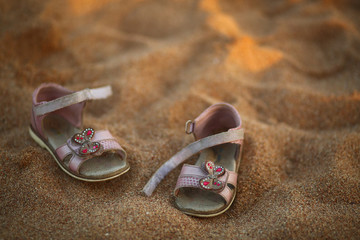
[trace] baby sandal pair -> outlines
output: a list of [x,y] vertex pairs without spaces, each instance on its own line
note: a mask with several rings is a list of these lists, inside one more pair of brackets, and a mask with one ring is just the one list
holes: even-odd
[[[188,121],[184,131],[189,134],[193,133],[196,141],[190,144],[175,155],[158,169],[146,185],[143,190],[146,195],[150,196],[160,182],[168,173],[193,155],[198,154],[198,159],[194,165],[184,164],[181,171],[174,191],[176,207],[186,214],[201,217],[210,217],[218,215],[226,211],[231,205],[234,200],[237,189],[237,177],[241,156],[244,136],[244,132],[242,128],[240,115],[234,107],[225,103],[218,103],[209,107],[193,121]],[[30,136],[42,147],[49,151],[61,169],[71,176],[80,180],[93,182],[113,179],[127,172],[130,168],[126,158],[126,152],[108,130],[96,130],[90,127],[83,128],[82,120],[82,113],[87,100],[105,99],[112,94],[110,86],[73,92],[59,85],[50,83],[41,85],[33,92],[33,103],[31,115]]]

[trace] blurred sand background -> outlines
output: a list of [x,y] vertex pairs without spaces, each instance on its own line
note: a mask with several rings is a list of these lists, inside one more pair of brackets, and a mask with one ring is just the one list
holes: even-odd
[[[0,5],[0,176],[1,181],[0,206],[0,239],[135,239],[140,238],[181,239],[231,239],[312,239],[316,238],[359,239],[360,231],[360,3],[356,0],[325,0],[321,1],[289,0],[265,1],[255,0],[149,1],[88,0],[38,1],[1,0]],[[150,177],[162,163],[194,139],[183,131],[186,120],[195,118],[210,104],[223,101],[233,104],[241,114],[246,132],[245,150],[239,174],[239,186],[235,202],[227,212],[215,218],[203,219],[186,216],[174,208],[172,194],[181,167],[172,172],[159,186],[150,199],[139,192]],[[32,91],[42,82],[55,82],[74,90],[111,84],[115,94],[109,99],[89,103],[85,113],[85,125],[100,129],[109,129],[127,151],[131,171],[117,179],[102,183],[85,183],[74,179],[65,174],[46,151],[40,148],[28,135]]]

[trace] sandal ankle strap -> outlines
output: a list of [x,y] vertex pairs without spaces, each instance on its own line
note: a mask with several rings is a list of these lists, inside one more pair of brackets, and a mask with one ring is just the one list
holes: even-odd
[[35,116],[40,116],[75,104],[88,100],[103,99],[108,97],[112,95],[111,85],[107,86],[93,89],[86,89],[66,95],[58,98],[51,101],[41,103],[38,105],[34,106],[34,112]]

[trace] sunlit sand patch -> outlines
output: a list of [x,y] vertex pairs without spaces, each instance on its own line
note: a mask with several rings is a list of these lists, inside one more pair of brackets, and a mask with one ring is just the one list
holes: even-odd
[[220,11],[219,4],[218,5],[218,0],[204,0],[200,2],[200,8],[204,10],[205,11],[213,13],[218,12]]
[[269,48],[259,46],[252,38],[245,35],[236,22],[233,17],[222,12],[217,0],[201,1],[200,7],[205,11],[209,13],[209,16],[207,22],[210,27],[216,31],[230,38],[234,38],[234,42],[227,46],[229,53],[225,64],[230,66],[235,64],[237,67],[254,72],[262,71],[277,63],[283,58],[283,54],[279,51]]
[[278,62],[283,58],[283,54],[279,51],[270,48],[258,46],[258,45],[252,38],[248,37],[244,37],[237,40],[232,44],[228,46],[229,52],[228,57],[226,61],[230,64],[235,64],[244,69],[248,70],[252,72],[257,72],[262,71],[270,67]]
[[68,0],[68,3],[71,11],[76,15],[81,16],[100,9],[101,7],[114,0],[100,0],[102,1],[96,0]]
[[212,16],[208,18],[207,22],[209,26],[214,29],[218,32],[226,36],[231,37],[238,37],[242,35],[242,34],[237,25],[237,24],[233,18],[225,14],[219,13],[217,14]]
[[228,37],[237,37],[241,35],[241,33],[237,24],[235,20],[230,16],[222,12],[217,0],[205,0],[200,3],[200,8],[205,11],[209,13],[209,16],[207,20],[207,24],[213,29]]

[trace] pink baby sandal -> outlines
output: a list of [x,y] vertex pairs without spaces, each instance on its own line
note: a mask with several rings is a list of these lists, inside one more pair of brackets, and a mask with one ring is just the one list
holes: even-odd
[[185,129],[186,133],[193,133],[196,141],[186,147],[176,154],[159,168],[146,185],[143,190],[146,195],[150,196],[162,179],[171,171],[183,162],[195,154],[200,153],[195,165],[184,164],[180,174],[174,191],[176,207],[186,214],[201,217],[209,217],[216,216],[226,211],[231,205],[234,200],[237,188],[237,174],[241,158],[244,135],[244,131],[241,127],[241,119],[239,114],[235,108],[229,104],[225,103],[220,103],[212,105],[208,108],[198,117],[193,121],[187,121]]
[[106,130],[95,130],[89,126],[87,129],[82,128],[82,113],[87,100],[104,99],[111,95],[112,91],[110,86],[93,89],[86,89],[78,92],[74,92],[56,84],[49,83],[47,84],[42,84],[33,92],[33,104],[31,118],[31,125],[29,129],[30,136],[42,147],[49,151],[61,169],[71,176],[80,180],[93,182],[109,180],[117,177],[127,172],[130,168],[126,160],[126,153],[114,137]]

